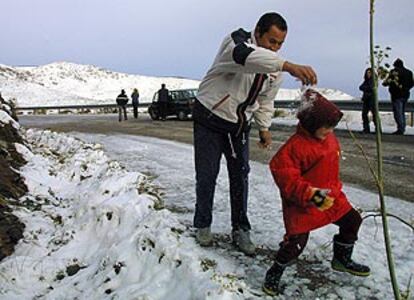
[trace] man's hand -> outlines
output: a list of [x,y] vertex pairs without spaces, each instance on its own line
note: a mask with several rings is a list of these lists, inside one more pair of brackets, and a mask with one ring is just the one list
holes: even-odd
[[298,78],[304,85],[312,85],[317,84],[317,76],[312,67],[308,66],[294,64],[287,61],[284,62],[282,70],[287,72],[294,77]]
[[263,149],[270,148],[270,147],[272,143],[272,136],[269,130],[260,130],[259,133],[260,141],[257,143],[259,147]]
[[329,190],[323,189],[313,189],[313,194],[310,200],[320,211],[324,211],[332,207],[333,204],[335,199],[332,197],[328,196]]

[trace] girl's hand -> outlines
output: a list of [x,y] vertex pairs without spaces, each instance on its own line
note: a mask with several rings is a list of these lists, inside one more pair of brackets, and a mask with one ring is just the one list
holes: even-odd
[[327,210],[333,206],[335,199],[335,198],[328,196],[330,190],[324,189],[313,189],[314,191],[312,196],[310,200],[320,211],[324,211]]

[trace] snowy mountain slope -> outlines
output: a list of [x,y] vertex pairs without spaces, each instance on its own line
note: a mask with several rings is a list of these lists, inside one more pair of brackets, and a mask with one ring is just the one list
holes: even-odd
[[[82,104],[96,104],[113,103],[121,89],[125,89],[129,95],[134,88],[138,88],[140,93],[142,102],[148,102],[152,100],[153,95],[160,87],[161,83],[165,83],[168,89],[197,88],[199,84],[198,80],[169,77],[152,77],[114,72],[90,65],[84,65],[65,62],[59,62],[37,67],[12,67],[0,64],[0,92],[7,98],[16,98],[19,106],[36,106]],[[329,89],[320,89],[320,91],[330,99],[341,100],[349,100],[353,97],[337,90]],[[290,100],[299,99],[300,95],[300,89],[281,89],[276,99]]]
[[133,88],[138,88],[143,102],[151,101],[154,93],[160,88],[161,83],[165,83],[169,89],[194,88],[198,87],[199,82],[195,80],[167,77],[152,77],[127,74],[109,71],[104,69],[89,65],[82,65],[64,62],[59,62],[37,67],[18,67],[14,68],[2,65],[0,65],[0,85],[2,94],[6,97],[12,97],[17,98],[19,106],[85,104],[93,104],[114,103],[116,97],[119,93],[121,89],[125,89],[128,94],[132,93]]

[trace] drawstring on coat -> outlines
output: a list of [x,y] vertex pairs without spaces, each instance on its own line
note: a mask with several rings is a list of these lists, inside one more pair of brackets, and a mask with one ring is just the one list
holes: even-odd
[[237,155],[234,149],[233,143],[231,138],[231,134],[229,133],[228,132],[228,137],[232,153],[231,156],[236,159],[237,157]]

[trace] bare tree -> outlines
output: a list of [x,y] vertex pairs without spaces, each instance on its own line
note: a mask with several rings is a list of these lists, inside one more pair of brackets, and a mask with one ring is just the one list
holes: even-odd
[[[395,299],[401,299],[400,291],[399,289],[395,271],[395,266],[393,257],[388,225],[387,212],[384,196],[383,173],[382,144],[381,138],[382,134],[381,122],[379,117],[378,94],[378,77],[377,72],[373,72],[374,87],[373,91],[374,95],[374,106],[377,131],[376,132],[377,158],[377,176],[374,176],[377,183],[378,188],[382,220],[385,245],[389,270],[393,290]],[[370,0],[370,61],[372,70],[377,70],[381,66],[377,65],[376,66],[374,48],[374,6],[375,0]],[[377,52],[377,62],[381,63],[383,61],[378,59],[378,54],[382,52]]]

